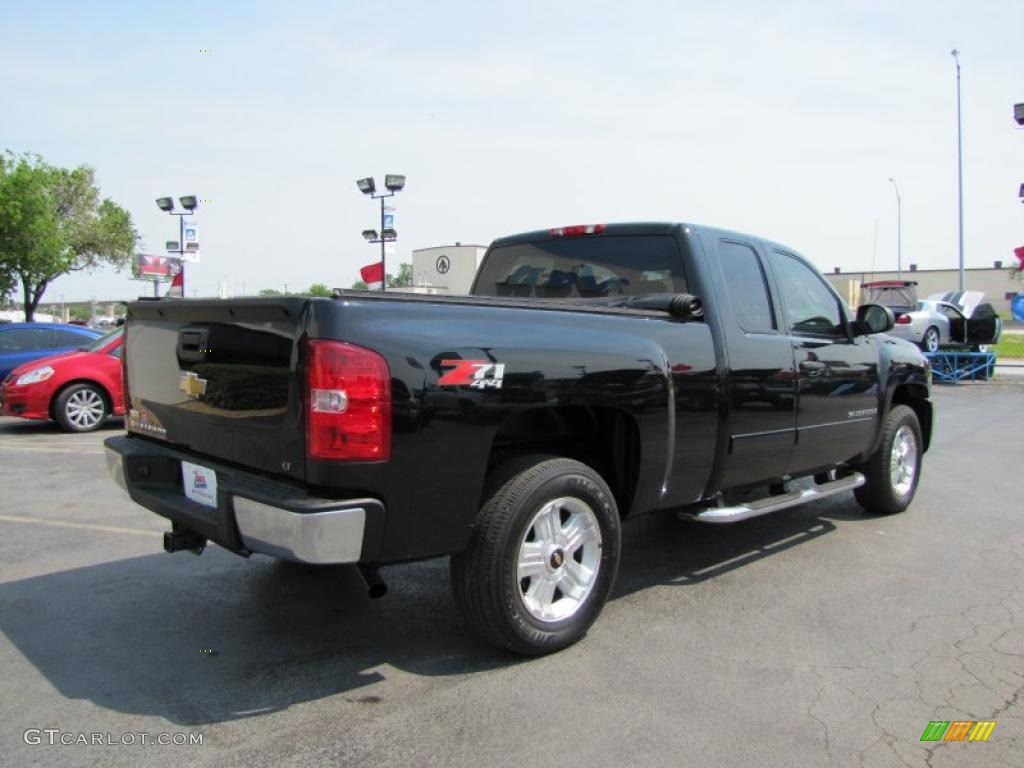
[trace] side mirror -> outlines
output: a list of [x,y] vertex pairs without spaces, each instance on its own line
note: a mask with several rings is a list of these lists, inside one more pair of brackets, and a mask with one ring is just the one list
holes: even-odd
[[867,304],[859,307],[856,314],[857,335],[884,333],[892,329],[895,324],[895,316],[891,309],[877,304]]

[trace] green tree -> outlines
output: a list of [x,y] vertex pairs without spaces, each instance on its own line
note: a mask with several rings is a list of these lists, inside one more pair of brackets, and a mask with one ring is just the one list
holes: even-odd
[[68,315],[69,319],[78,320],[83,320],[88,321],[92,315],[91,308],[84,306],[68,307]]
[[351,288],[359,290],[365,290],[369,287],[366,282],[362,280],[357,280],[352,284]]
[[272,297],[284,295],[280,291],[273,289],[267,288],[259,291],[258,295],[264,297]]
[[306,292],[306,295],[317,297],[331,297],[333,294],[332,290],[324,283],[313,283]]
[[387,274],[387,286],[393,288],[413,286],[413,266],[409,263],[401,263],[397,277]]
[[90,271],[105,264],[111,264],[119,271],[130,265],[138,238],[129,213],[108,198],[101,199],[92,168],[84,165],[74,169],[57,168],[44,163],[40,157],[18,156],[9,151],[0,158],[0,289],[5,296],[20,286],[26,321],[31,320],[48,285],[59,276],[76,271]]

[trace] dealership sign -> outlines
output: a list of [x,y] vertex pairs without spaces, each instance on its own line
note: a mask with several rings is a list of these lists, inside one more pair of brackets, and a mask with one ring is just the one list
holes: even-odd
[[136,270],[139,277],[154,280],[168,280],[171,276],[171,267],[172,259],[164,256],[145,254],[136,254]]

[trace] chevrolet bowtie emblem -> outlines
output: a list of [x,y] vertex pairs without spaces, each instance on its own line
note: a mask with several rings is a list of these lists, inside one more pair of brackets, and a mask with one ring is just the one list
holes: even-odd
[[205,393],[206,389],[207,381],[198,377],[196,373],[192,372],[188,372],[182,375],[179,384],[179,389],[192,398],[197,398]]

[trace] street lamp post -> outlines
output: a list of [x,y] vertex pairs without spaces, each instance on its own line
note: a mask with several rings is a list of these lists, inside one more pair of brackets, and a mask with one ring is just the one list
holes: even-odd
[[901,198],[898,186],[894,178],[890,177],[889,180],[893,185],[896,194],[897,202],[897,216],[898,220],[897,233],[897,279],[902,279],[901,268]]
[[397,239],[397,233],[393,227],[386,227],[385,210],[385,198],[392,197],[405,187],[405,175],[387,174],[385,178],[385,186],[389,192],[377,194],[373,177],[367,177],[356,181],[359,190],[371,198],[380,200],[380,235],[373,229],[363,230],[362,234],[369,243],[381,243],[381,269],[382,273],[381,290],[386,291],[386,243],[393,242]]
[[958,162],[958,199],[959,263],[959,290],[964,291],[964,237],[963,214],[963,181],[962,158],[962,131],[961,108],[961,72],[958,49],[954,48],[951,52],[956,64],[956,90],[957,114]]
[[184,217],[193,214],[198,205],[198,198],[194,195],[179,197],[182,207],[187,210],[183,213],[175,212],[173,198],[169,197],[160,198],[156,200],[158,207],[171,215],[179,216],[179,230],[178,253],[181,281],[182,298],[186,297],[184,280],[185,276],[184,263],[184,256],[186,252],[184,238]]

